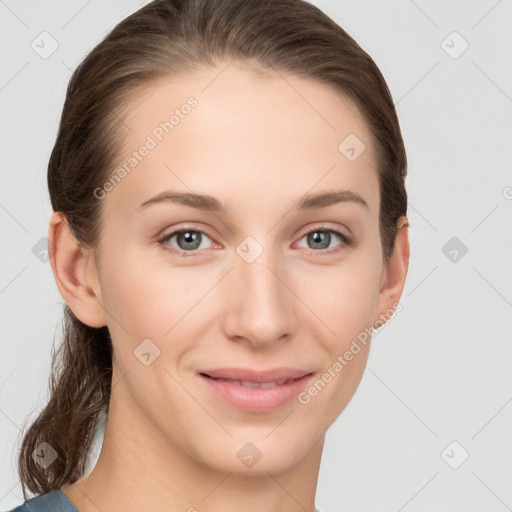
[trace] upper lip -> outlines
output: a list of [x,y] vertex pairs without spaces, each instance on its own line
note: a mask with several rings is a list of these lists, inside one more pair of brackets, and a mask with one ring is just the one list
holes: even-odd
[[203,370],[198,373],[205,374],[211,377],[221,379],[228,379],[240,381],[246,381],[259,383],[264,382],[272,382],[285,379],[298,379],[313,372],[294,368],[279,367],[265,370],[257,370],[245,368],[224,368]]

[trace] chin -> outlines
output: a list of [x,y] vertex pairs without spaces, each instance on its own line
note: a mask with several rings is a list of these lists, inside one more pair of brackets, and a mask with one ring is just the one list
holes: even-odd
[[299,432],[296,428],[290,431],[290,423],[286,430],[283,422],[281,435],[277,435],[277,431],[281,428],[278,421],[274,427],[242,429],[236,432],[230,431],[235,436],[231,438],[227,433],[224,440],[216,439],[206,448],[197,447],[198,452],[203,454],[210,453],[205,463],[218,471],[226,473],[230,472],[240,476],[268,477],[268,473],[277,474],[289,471],[303,459],[320,440],[323,445],[324,432],[309,435],[304,432]]

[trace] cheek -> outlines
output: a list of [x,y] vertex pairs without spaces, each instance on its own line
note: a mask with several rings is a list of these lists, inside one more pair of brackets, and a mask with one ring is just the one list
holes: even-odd
[[342,266],[331,272],[317,275],[313,283],[304,284],[303,296],[309,298],[308,306],[318,315],[311,315],[311,324],[316,326],[313,335],[318,342],[318,347],[322,346],[325,356],[322,360],[324,364],[311,388],[306,389],[301,402],[315,412],[314,417],[322,417],[325,426],[330,425],[351,400],[364,374],[371,344],[371,328],[375,310],[380,272],[375,259],[368,258],[366,262],[362,256],[357,265],[353,264]]
[[377,298],[380,273],[376,260],[361,254],[357,256],[357,261],[347,261],[337,267],[331,267],[318,270],[314,276],[305,276],[300,278],[301,284],[297,294],[309,308],[304,308],[305,313],[310,317],[313,324],[324,330],[326,334],[323,339],[327,340],[331,339],[335,345],[349,341],[361,331],[370,326],[374,315]]
[[[158,362],[163,362],[173,351],[172,358],[178,357],[177,351],[184,352],[189,348],[186,343],[194,339],[198,326],[203,325],[205,315],[212,314],[208,310],[209,299],[202,301],[203,297],[218,279],[211,271],[200,271],[198,267],[171,267],[164,257],[155,258],[156,249],[144,252],[140,250],[126,251],[121,259],[113,250],[105,262],[105,278],[102,282],[103,302],[111,317],[109,323],[113,341],[121,340],[123,347],[122,351],[129,355],[145,338],[151,339],[161,351],[162,358]],[[178,337],[180,343],[172,343]],[[129,343],[131,351],[125,349]]]

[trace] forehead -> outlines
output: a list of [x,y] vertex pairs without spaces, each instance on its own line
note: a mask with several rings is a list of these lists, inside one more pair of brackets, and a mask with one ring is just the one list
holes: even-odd
[[128,214],[150,196],[170,188],[218,196],[229,204],[235,191],[237,200],[245,204],[256,196],[268,200],[294,200],[305,193],[332,187],[351,188],[366,198],[371,210],[377,211],[379,198],[375,154],[371,135],[359,111],[354,104],[331,86],[278,71],[258,73],[234,62],[162,79],[143,88],[125,107],[123,120],[127,127],[123,134],[115,171],[124,168],[122,180],[107,195],[107,204]]

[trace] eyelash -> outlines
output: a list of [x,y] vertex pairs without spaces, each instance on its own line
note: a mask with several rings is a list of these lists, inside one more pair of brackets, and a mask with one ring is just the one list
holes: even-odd
[[[321,256],[334,254],[340,252],[345,248],[349,248],[355,246],[355,240],[354,238],[339,231],[324,226],[320,226],[302,234],[301,239],[309,234],[317,232],[328,232],[333,233],[341,239],[342,243],[338,248],[324,249],[319,250],[309,249],[308,254]],[[157,241],[163,249],[173,254],[185,257],[196,256],[202,254],[200,250],[197,249],[193,251],[185,251],[173,248],[167,243],[174,235],[190,231],[191,232],[201,233],[211,239],[207,234],[200,230],[191,228],[181,228],[163,236]]]

